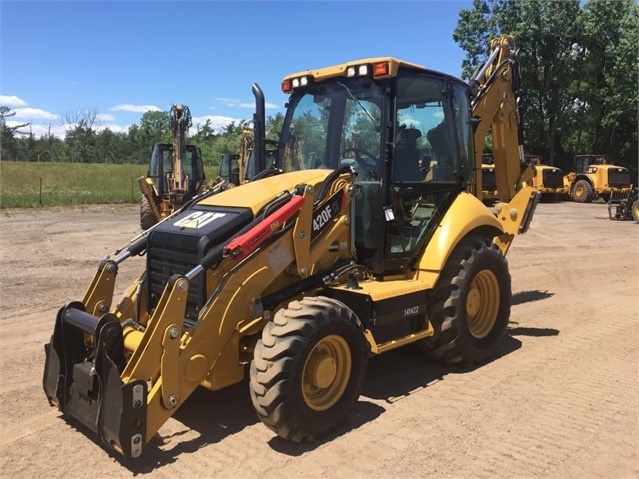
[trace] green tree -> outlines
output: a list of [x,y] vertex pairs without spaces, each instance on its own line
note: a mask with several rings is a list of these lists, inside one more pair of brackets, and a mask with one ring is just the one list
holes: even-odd
[[165,111],[147,111],[142,116],[140,120],[140,129],[144,131],[146,136],[154,139],[154,142],[171,142],[171,134],[169,124],[169,113]]
[[284,119],[284,114],[278,111],[275,115],[267,115],[265,129],[266,133],[266,137],[269,139],[278,140],[283,125]]
[[637,87],[639,79],[639,58],[637,50],[639,43],[639,6],[631,0],[590,0],[584,4],[582,17],[584,28],[579,51],[582,68],[580,74],[578,94],[587,131],[583,135],[586,141],[578,145],[590,152],[607,154],[614,162],[636,167],[638,155],[638,123],[637,106],[639,102],[639,96]]
[[525,118],[526,150],[544,155],[548,163],[554,163],[557,157],[566,157],[562,147],[562,140],[574,123],[574,101],[573,82],[575,66],[571,54],[580,35],[579,0],[567,0],[560,2],[552,0],[475,0],[471,11],[465,10],[460,11],[460,20],[452,37],[468,52],[462,66],[465,75],[477,68],[481,59],[486,57],[489,39],[499,35],[511,35],[515,37],[520,54],[522,81],[526,114]]
[[18,159],[20,147],[16,134],[20,133],[19,130],[30,125],[29,123],[24,123],[12,126],[8,126],[6,123],[7,118],[15,116],[17,112],[12,112],[10,107],[6,106],[0,106],[0,156],[4,159]]
[[96,130],[94,129],[97,119],[97,113],[89,111],[78,111],[74,112],[70,112],[65,115],[65,123],[67,126],[65,140],[70,156],[70,161],[75,162],[93,162],[97,161],[95,153],[95,142]]
[[520,49],[522,84],[525,106],[525,150],[543,155],[547,161],[567,168],[576,153],[595,152],[616,156],[621,164],[629,165],[637,159],[637,52],[638,36],[637,5],[631,0],[590,0],[584,4],[577,0],[473,0],[473,9],[462,9],[453,37],[467,53],[463,63],[463,75],[467,79],[487,54],[488,39],[501,35],[513,35]]

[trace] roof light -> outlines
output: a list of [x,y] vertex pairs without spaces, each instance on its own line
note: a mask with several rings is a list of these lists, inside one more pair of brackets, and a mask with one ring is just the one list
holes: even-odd
[[368,74],[368,65],[360,65],[358,68],[358,75],[360,76],[364,76]]
[[347,68],[346,76],[348,77],[352,77],[355,76],[355,67],[352,66]]
[[384,76],[389,74],[389,63],[387,62],[378,62],[373,65],[373,74],[375,77],[380,76]]
[[300,82],[299,78],[294,78],[292,81],[292,87],[294,88],[298,88],[300,86]]
[[308,85],[308,77],[306,76],[302,77],[301,76],[300,82],[301,86],[305,86]]
[[292,90],[291,81],[290,79],[286,79],[282,81],[281,88],[284,93],[288,93]]

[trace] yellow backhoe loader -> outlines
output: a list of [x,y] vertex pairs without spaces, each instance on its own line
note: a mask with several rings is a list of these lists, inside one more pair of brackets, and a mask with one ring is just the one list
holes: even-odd
[[140,177],[138,181],[142,195],[140,207],[140,228],[145,230],[151,227],[164,218],[169,216],[204,188],[205,182],[205,177],[200,148],[195,145],[187,144],[188,130],[192,124],[190,109],[184,105],[172,105],[170,112],[169,121],[172,134],[172,143],[156,143],[153,148],[148,174],[144,177]]
[[[249,182],[213,195],[204,194],[102,262],[82,300],[68,303],[59,310],[50,342],[45,345],[44,390],[48,399],[70,421],[84,425],[106,447],[129,459],[141,456],[152,438],[199,386],[216,391],[250,377],[248,393],[261,421],[279,437],[298,442],[315,440],[340,427],[359,397],[368,358],[416,342],[428,355],[449,364],[480,365],[496,353],[506,335],[511,305],[511,280],[505,256],[515,236],[528,230],[539,194],[522,183],[520,165],[522,160],[519,71],[512,38],[493,40],[489,57],[468,83],[411,63],[388,57],[366,59],[289,75],[282,81],[282,91],[289,95],[276,161]],[[490,129],[493,135],[496,181],[503,202],[490,209],[481,203],[481,148]],[[116,275],[130,257],[144,255],[146,267],[117,304],[113,299]]]
[[256,103],[256,109],[253,119],[253,130],[246,129],[242,132],[242,136],[239,154],[226,154],[222,157],[219,168],[219,177],[226,182],[229,187],[246,183],[256,177],[258,173],[273,165],[277,156],[278,146],[277,141],[265,139],[265,102],[263,93],[259,85],[255,83],[252,88]]

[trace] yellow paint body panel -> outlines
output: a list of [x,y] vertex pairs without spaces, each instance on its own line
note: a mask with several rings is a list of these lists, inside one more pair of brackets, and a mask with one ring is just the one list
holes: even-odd
[[493,236],[497,236],[504,231],[501,223],[481,201],[469,193],[462,193],[455,200],[437,228],[418,264],[417,279],[425,283],[434,285],[438,278],[447,260],[454,248],[464,236],[476,229],[483,228],[486,232],[490,231]]
[[203,206],[242,207],[251,208],[254,214],[258,211],[278,194],[288,187],[292,189],[296,185],[302,184],[317,185],[325,180],[332,170],[320,169],[289,172],[251,182],[226,190],[217,194],[201,200],[198,204]]

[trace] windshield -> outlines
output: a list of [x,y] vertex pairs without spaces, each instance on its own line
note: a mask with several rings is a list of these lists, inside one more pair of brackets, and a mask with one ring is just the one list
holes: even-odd
[[369,79],[357,78],[348,79],[338,78],[332,81],[310,86],[300,93],[295,93],[291,96],[289,109],[284,123],[280,146],[280,168],[285,171],[291,171],[318,168],[327,168],[334,169],[343,165],[351,165],[360,170],[366,170],[373,176],[381,176],[380,153],[381,143],[380,139],[381,123],[382,88]]

